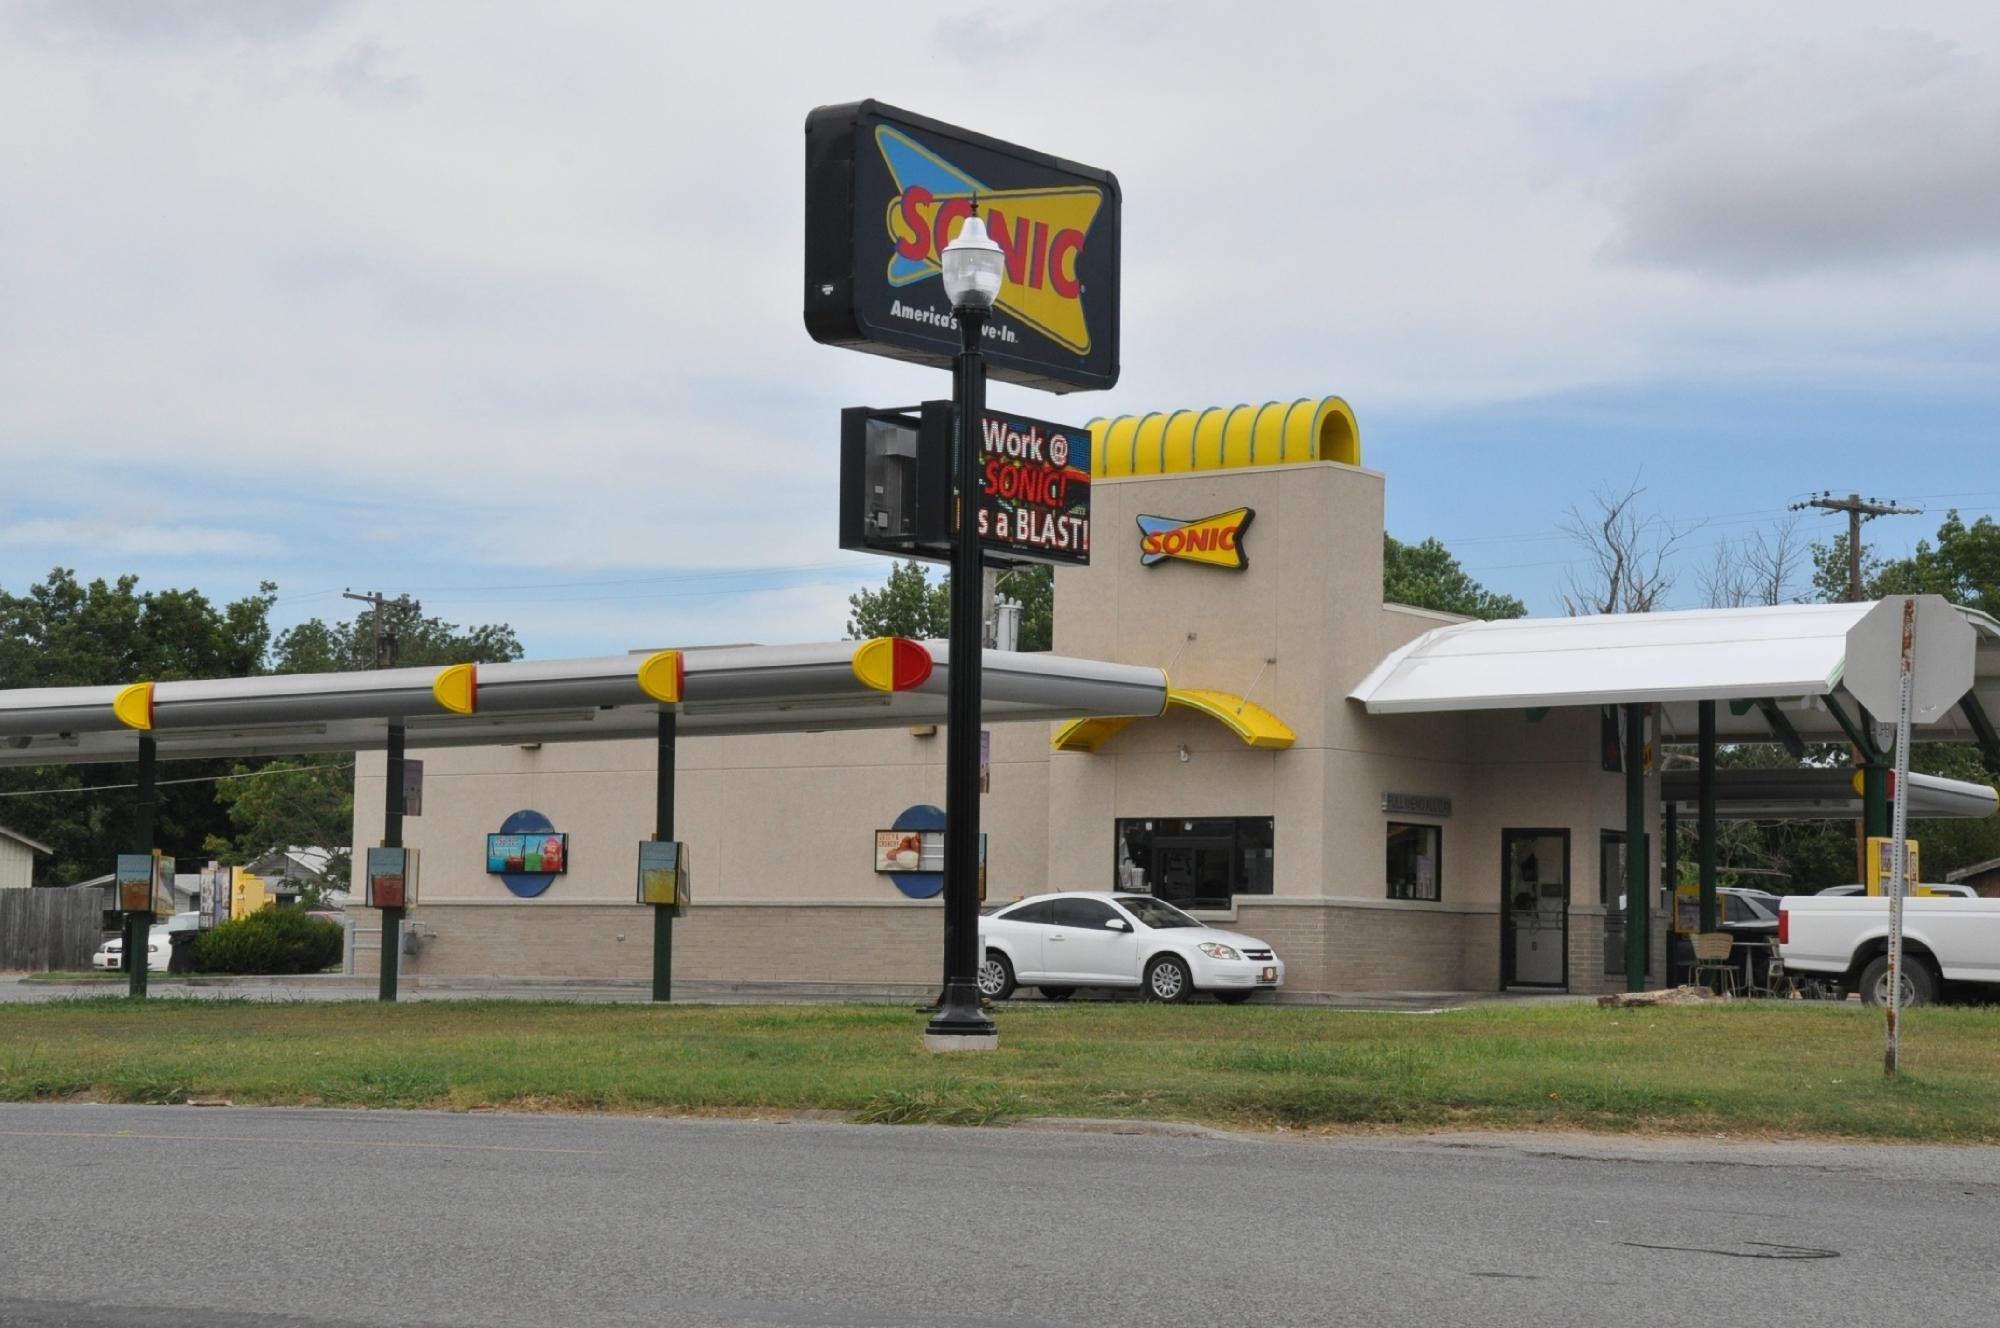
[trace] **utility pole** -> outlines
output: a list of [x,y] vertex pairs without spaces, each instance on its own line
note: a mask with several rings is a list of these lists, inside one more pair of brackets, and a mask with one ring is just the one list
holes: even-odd
[[[405,727],[400,718],[389,721],[386,744],[383,847],[402,848],[405,789]],[[381,910],[379,1000],[394,1003],[398,993],[403,907],[386,907]],[[379,670],[396,666],[396,637],[385,629],[384,610],[390,603],[407,609],[409,601],[406,595],[390,601],[378,591],[360,594],[344,589],[342,597],[373,605],[374,667]]]
[[380,669],[395,667],[397,640],[395,634],[386,630],[384,618],[385,607],[392,604],[405,609],[410,603],[407,596],[399,596],[392,600],[387,598],[379,590],[363,594],[344,589],[342,598],[370,604],[373,608],[374,667]]
[[[1921,514],[1922,509],[1899,506],[1893,498],[1886,502],[1852,493],[1841,499],[1823,490],[1808,499],[1790,504],[1791,512],[1813,507],[1829,513],[1844,512],[1848,515],[1848,539],[1849,581],[1846,602],[1857,603],[1863,601],[1861,522],[1885,515]],[[1867,838],[1890,834],[1887,768],[1871,738],[1870,749],[1856,748],[1854,759],[1861,772],[1863,784],[1863,818],[1856,826],[1857,880],[1868,881]],[[1859,720],[1865,731],[1871,720],[1864,707]]]
[[1808,508],[1816,508],[1828,512],[1845,511],[1849,520],[1848,543],[1849,573],[1848,602],[1858,603],[1863,599],[1861,570],[1862,564],[1860,531],[1863,520],[1886,515],[1921,514],[1923,509],[1899,506],[1893,498],[1885,503],[1875,498],[1863,499],[1858,493],[1836,498],[1828,491],[1822,491],[1808,499],[1790,504],[1789,510],[1798,511]]

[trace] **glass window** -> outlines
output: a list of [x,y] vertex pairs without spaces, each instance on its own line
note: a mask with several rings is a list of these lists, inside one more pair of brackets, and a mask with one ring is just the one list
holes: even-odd
[[1267,818],[1163,818],[1121,819],[1115,824],[1113,888],[1120,892],[1149,894],[1184,908],[1227,909],[1235,895],[1270,895],[1273,881],[1273,820]]
[[1105,923],[1117,917],[1116,912],[1107,904],[1099,900],[1082,898],[1064,898],[1053,901],[1054,914],[1052,919],[1053,925],[1076,928],[1102,929]]
[[1442,828],[1435,825],[1389,822],[1387,826],[1387,896],[1392,899],[1438,901],[1441,897],[1441,848]]
[[[1601,831],[1599,851],[1600,901],[1605,910],[1604,947],[1604,974],[1613,976],[1626,974],[1626,837],[1622,831]],[[1651,951],[1649,946],[1646,958],[1647,972],[1650,973]]]
[[1001,919],[1013,922],[1028,923],[1047,925],[1053,921],[1054,901],[1045,900],[1023,904],[998,915]]

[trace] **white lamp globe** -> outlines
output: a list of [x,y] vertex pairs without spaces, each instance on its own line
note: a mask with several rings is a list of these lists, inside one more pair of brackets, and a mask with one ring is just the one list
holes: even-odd
[[989,237],[983,222],[976,215],[966,219],[956,237],[942,251],[942,281],[954,309],[991,309],[1004,283],[1004,255],[999,245]]

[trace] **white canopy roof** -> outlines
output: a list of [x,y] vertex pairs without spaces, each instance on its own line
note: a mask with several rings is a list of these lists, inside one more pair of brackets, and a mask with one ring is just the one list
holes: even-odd
[[[1771,700],[1804,740],[1843,739],[1846,735],[1822,698],[1834,695],[1851,717],[1859,710],[1839,686],[1846,660],[1847,632],[1873,607],[1872,603],[1759,607],[1562,618],[1464,622],[1434,629],[1390,654],[1349,695],[1377,714],[1522,708],[1529,709],[1649,702],[1662,704],[1670,736],[1694,733],[1696,701],[1736,702],[1719,708],[1718,731],[1726,739],[1769,739],[1772,730],[1755,703]],[[1976,630],[1975,692],[1988,714],[2000,714],[2000,624],[1983,614],[1961,609]],[[1965,716],[1956,709],[1923,730],[1927,740],[1972,740],[1975,736]]]

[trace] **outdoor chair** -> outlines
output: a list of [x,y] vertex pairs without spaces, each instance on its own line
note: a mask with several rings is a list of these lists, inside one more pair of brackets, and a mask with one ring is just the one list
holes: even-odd
[[1730,961],[1735,937],[1724,931],[1698,933],[1693,940],[1695,961],[1691,975],[1691,985],[1711,987],[1718,995],[1738,995],[1741,972]]

